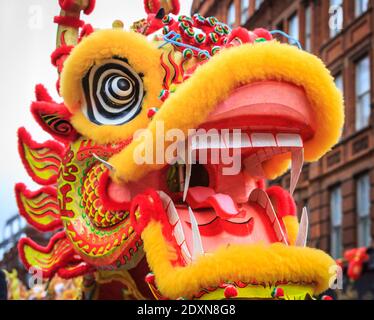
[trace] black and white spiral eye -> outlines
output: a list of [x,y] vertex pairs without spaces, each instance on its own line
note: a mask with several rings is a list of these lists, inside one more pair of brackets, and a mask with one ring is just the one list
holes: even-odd
[[99,125],[120,125],[128,122],[135,118],[141,110],[143,100],[145,92],[143,82],[141,76],[133,70],[129,64],[122,60],[113,58],[105,61],[100,65],[92,67],[82,81],[85,99],[83,107],[83,112],[89,120]]

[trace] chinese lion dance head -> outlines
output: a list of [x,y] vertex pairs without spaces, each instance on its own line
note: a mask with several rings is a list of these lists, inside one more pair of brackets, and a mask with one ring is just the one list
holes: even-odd
[[[53,234],[47,246],[40,246],[27,237],[19,241],[19,254],[26,268],[35,267],[47,280],[56,275],[63,278],[83,277],[83,298],[180,299],[304,299],[318,296],[328,288],[334,260],[322,251],[306,247],[308,216],[305,208],[299,222],[292,194],[298,180],[304,160],[311,162],[319,159],[338,141],[343,123],[343,99],[328,70],[318,58],[304,51],[283,33],[282,41],[276,39],[277,32],[260,29],[249,31],[240,27],[232,29],[214,17],[206,18],[200,15],[178,17],[179,3],[174,0],[145,1],[147,18],[134,23],[130,31],[125,31],[120,20],[114,21],[112,29],[97,30],[80,20],[80,13],[90,14],[96,4],[91,0],[59,1],[62,11],[54,20],[58,25],[57,49],[51,55],[59,74],[57,89],[64,102],[56,103],[41,84],[36,87],[36,101],[32,103],[31,110],[36,120],[55,139],[41,144],[33,141],[25,129],[19,129],[19,151],[28,173],[43,188],[31,192],[21,183],[15,187],[20,212],[33,227]],[[188,161],[189,155],[168,164],[151,153],[151,161],[138,162],[136,156],[157,149],[163,158],[171,147],[188,140],[190,129],[220,132],[213,138],[196,140],[194,151],[204,149],[209,156],[215,150],[234,152],[241,165],[235,174],[225,174],[228,164],[220,158],[216,161]],[[290,167],[290,193],[278,186],[265,187]],[[229,132],[240,129],[239,139],[231,139]],[[168,136],[168,132],[176,129],[180,135]],[[159,122],[166,136],[160,139]],[[141,128],[146,135],[136,135]]]

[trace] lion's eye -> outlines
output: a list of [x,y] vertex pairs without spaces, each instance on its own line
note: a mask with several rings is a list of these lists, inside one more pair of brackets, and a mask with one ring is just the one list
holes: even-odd
[[135,118],[141,110],[143,99],[145,93],[142,79],[140,75],[134,71],[128,63],[119,59],[110,59],[99,65],[92,67],[82,81],[85,99],[83,107],[83,112],[89,120],[99,125],[120,125],[128,122]]

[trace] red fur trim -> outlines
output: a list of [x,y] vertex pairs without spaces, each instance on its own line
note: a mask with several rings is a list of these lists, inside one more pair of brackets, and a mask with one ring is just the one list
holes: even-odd
[[32,179],[37,183],[44,185],[49,185],[55,183],[57,179],[57,176],[50,177],[49,179],[45,180],[35,175],[30,167],[28,162],[25,156],[23,145],[24,144],[33,149],[44,148],[48,148],[52,150],[61,157],[64,150],[62,146],[58,143],[54,141],[49,140],[42,144],[36,143],[38,142],[33,141],[30,135],[25,128],[21,127],[18,131],[18,148],[21,158],[26,170]]
[[278,186],[269,187],[266,191],[270,198],[271,198],[277,214],[280,218],[282,218],[286,216],[296,216],[297,214],[296,205],[293,199],[289,193],[285,190],[282,188]]
[[59,0],[59,4],[61,8],[62,9],[66,11],[69,11],[73,6],[75,2],[74,0]]
[[37,101],[50,102],[55,102],[49,94],[46,88],[41,84],[37,84],[35,87],[35,93],[36,99]]
[[268,41],[272,40],[273,38],[270,32],[267,30],[263,28],[258,28],[254,30],[253,33],[255,33],[258,37],[266,39]]
[[151,14],[152,13],[156,14],[160,8],[160,0],[144,0],[144,7],[147,14]]
[[[65,231],[62,231],[55,234],[50,240],[46,247],[39,245],[29,238],[23,238],[19,240],[18,244],[18,248],[19,256],[22,262],[27,270],[34,266],[30,265],[26,258],[24,248],[26,245],[31,247],[38,252],[47,254],[51,254],[54,248],[59,245],[59,242],[63,241],[67,241]],[[74,251],[71,246],[69,251],[64,252],[59,256],[59,260],[55,263],[48,269],[42,269],[42,275],[44,279],[51,279],[58,269],[66,266],[68,262],[74,255]],[[41,266],[38,267],[42,268]]]
[[110,182],[110,174],[109,170],[106,170],[102,175],[100,178],[98,189],[98,193],[103,206],[104,211],[126,211],[130,209],[130,202],[117,202],[109,198],[107,190],[108,185]]
[[57,61],[63,56],[68,56],[74,47],[75,46],[69,46],[63,45],[54,50],[51,55],[51,62],[56,68],[57,66]]
[[[160,197],[156,191],[150,189],[143,194],[137,195],[132,201],[130,211],[130,217],[131,223],[134,229],[137,234],[141,234],[144,229],[152,219],[160,222],[162,226],[162,231],[165,238],[169,243],[173,245],[176,250],[180,251],[175,239],[172,234],[172,228],[169,222]],[[140,216],[138,219],[135,215],[135,212],[139,209]],[[178,260],[172,263],[181,264],[182,262],[179,257]]]
[[230,35],[229,36],[227,43],[229,43],[236,38],[238,38],[244,43],[249,43],[251,39],[248,30],[242,27],[238,27],[234,29],[233,29]]
[[85,23],[81,20],[74,17],[68,16],[55,16],[54,18],[54,22],[60,25],[62,25],[68,27],[77,28],[81,28],[84,24]]
[[[34,118],[37,122],[44,130],[50,134],[56,139],[66,144],[67,143],[76,140],[79,136],[79,135],[70,122],[71,114],[65,106],[66,105],[61,104],[37,101],[32,103],[31,108],[31,112]],[[53,119],[47,116],[54,116]]]
[[60,268],[57,272],[58,276],[64,279],[69,279],[78,277],[94,271],[94,267],[93,267],[89,265],[84,262],[80,262],[80,263],[74,266],[69,266],[62,268]]
[[95,7],[96,1],[97,0],[90,0],[88,5],[86,9],[84,11],[85,14],[88,15],[92,13]]
[[44,187],[38,190],[33,192],[27,189],[23,183],[18,183],[15,187],[15,191],[17,203],[21,215],[25,218],[28,223],[40,231],[44,232],[48,232],[53,231],[62,227],[62,223],[60,217],[54,214],[54,219],[50,224],[46,225],[39,224],[38,222],[34,221],[26,211],[23,203],[21,198],[21,194],[25,196],[28,200],[38,196],[42,193],[47,194],[54,198],[57,204],[57,192],[55,188],[49,187]]
[[91,24],[86,24],[82,27],[78,41],[79,42],[81,42],[83,38],[87,37],[88,36],[92,33],[94,32],[94,30]]
[[[130,209],[130,218],[135,231],[140,234],[151,220],[151,219],[162,222],[163,226],[169,225],[166,213],[163,207],[162,202],[159,196],[156,191],[152,190],[147,190],[144,194],[140,194],[135,197],[132,201]],[[140,217],[136,219],[135,213],[138,208],[140,212]],[[165,234],[169,239],[172,232],[166,232]]]

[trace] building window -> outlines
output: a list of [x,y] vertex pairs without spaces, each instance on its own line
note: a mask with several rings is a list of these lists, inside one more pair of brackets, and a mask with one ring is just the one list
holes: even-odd
[[[340,71],[335,77],[335,83],[336,87],[340,90],[344,97],[344,82],[343,75]],[[342,137],[343,139],[344,128],[342,128],[341,136],[340,141],[341,141]]]
[[292,37],[297,40],[299,40],[299,21],[298,16],[299,15],[295,14],[289,19],[288,24],[288,34]]
[[355,76],[356,86],[356,130],[360,130],[367,126],[368,126],[370,117],[371,109],[370,105],[371,95],[370,89],[371,85],[370,76],[370,60],[368,55],[357,62],[356,65]]
[[356,203],[358,222],[358,247],[367,247],[371,245],[371,226],[370,203],[371,203],[370,196],[370,178],[369,174],[365,174],[358,177],[356,181]]
[[258,10],[263,2],[263,0],[255,0],[255,10]]
[[342,243],[342,200],[341,187],[339,186],[331,189],[330,198],[330,206],[331,228],[331,255],[335,258],[341,258],[343,250]]
[[335,84],[338,89],[344,94],[344,84],[343,77],[342,73],[338,73],[335,77]]
[[343,15],[343,0],[330,0],[330,5],[329,12],[330,16],[329,21],[330,36],[331,38],[335,36],[342,30],[343,26],[343,19],[344,21]]
[[236,14],[235,5],[234,1],[232,2],[231,2],[228,9],[227,22],[227,23],[231,29],[235,24],[236,20]]
[[305,50],[309,52],[313,51],[312,50],[312,12],[311,5],[308,5],[305,9]]
[[241,24],[244,25],[247,21],[249,17],[249,10],[250,0],[241,0]]
[[369,3],[369,0],[355,0],[355,16],[357,17],[361,15],[362,14],[367,11]]

